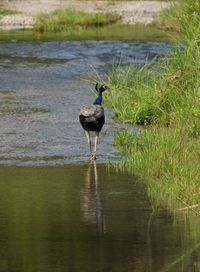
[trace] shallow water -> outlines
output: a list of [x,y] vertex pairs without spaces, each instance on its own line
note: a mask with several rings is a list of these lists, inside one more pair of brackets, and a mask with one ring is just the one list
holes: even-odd
[[102,165],[89,164],[77,166],[73,165],[54,167],[0,167],[0,176],[0,271],[39,271],[43,272],[52,271],[127,271],[172,271],[181,272],[196,271],[199,259],[198,245],[193,251],[196,242],[188,237],[188,223],[183,214],[175,219],[163,209],[158,212],[153,211],[152,207],[147,195],[145,186],[133,176],[119,173]]
[[82,105],[93,102],[94,98],[91,89],[99,78],[105,78],[111,69],[114,61],[126,65],[130,63],[142,64],[147,60],[153,60],[167,54],[172,46],[168,43],[126,40],[122,41],[117,40],[103,41],[92,40],[82,41],[65,40],[56,41],[49,37],[39,37],[35,40],[24,39],[16,34],[13,39],[9,36],[0,43],[0,202],[0,271],[87,271],[107,271],[124,272],[133,271],[156,272],[166,271],[179,272],[200,271],[199,238],[199,223],[181,214],[173,215],[162,209],[154,210],[148,197],[145,185],[138,181],[136,177],[109,169],[103,163],[122,159],[112,142],[113,133],[125,128],[112,119],[112,112],[106,109],[106,123],[102,131],[98,151],[98,165],[89,163],[89,150],[86,144],[85,136],[78,120],[79,111]]
[[[94,97],[91,90],[99,77],[105,78],[105,74],[110,72],[114,62],[120,62],[123,66],[132,63],[144,63],[147,59],[151,60],[169,53],[171,47],[170,43],[148,42],[92,41],[53,41],[43,42],[39,41],[25,42],[4,42],[0,44],[0,97],[1,101],[0,114],[0,163],[4,165],[49,165],[87,162],[89,157],[89,151],[83,130],[80,126],[78,119],[80,109],[84,104],[93,103]],[[106,109],[106,123],[102,131],[98,151],[98,162],[115,161],[119,159],[119,155],[112,143],[113,133],[124,128],[111,118],[112,113]]]

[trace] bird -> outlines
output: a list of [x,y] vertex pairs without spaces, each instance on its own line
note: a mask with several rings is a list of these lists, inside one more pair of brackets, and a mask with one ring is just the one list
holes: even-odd
[[[102,128],[105,122],[105,118],[104,109],[102,106],[102,95],[105,90],[109,89],[107,85],[102,85],[98,88],[98,81],[95,86],[96,92],[97,90],[98,95],[92,105],[87,105],[82,108],[79,115],[79,119],[80,123],[85,131],[86,137],[90,150],[91,155],[90,159],[92,160],[96,160],[97,145],[99,140],[99,135]],[[94,152],[92,151],[92,147],[91,143],[90,134],[91,130],[95,132],[94,148]]]

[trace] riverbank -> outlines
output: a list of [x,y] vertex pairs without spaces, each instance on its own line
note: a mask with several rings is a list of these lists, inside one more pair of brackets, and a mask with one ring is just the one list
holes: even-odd
[[0,16],[0,29],[29,29],[34,28],[38,16],[42,14],[48,14],[56,10],[61,9],[65,9],[77,11],[81,11],[87,13],[112,13],[116,14],[120,18],[117,23],[124,24],[129,24],[134,25],[138,24],[149,25],[153,22],[154,18],[162,11],[169,8],[172,4],[170,2],[162,1],[99,1],[82,1],[74,0],[69,2],[65,0],[49,1],[35,1],[31,0],[27,1],[2,1],[1,5],[8,9],[13,10],[19,14],[12,14],[3,16],[2,19]]
[[116,135],[115,142],[127,159],[120,164],[118,168],[142,175],[148,186],[150,195],[160,204],[172,209],[185,207],[198,213],[200,209],[199,201],[200,197],[199,183],[200,177],[199,167],[200,149],[200,95],[199,91],[200,81],[200,71],[199,67],[200,49],[199,42],[200,32],[199,28],[200,14],[200,2],[196,0],[184,0],[174,13],[170,15],[176,25],[176,29],[180,29],[184,40],[185,48],[180,49],[175,49],[168,57],[161,60],[155,64],[151,64],[142,68],[134,67],[130,67],[126,69],[119,67],[114,71],[110,78],[110,83],[112,92],[107,97],[107,104],[111,106],[115,111],[116,117],[126,123],[141,125],[147,126],[140,134],[136,135],[126,132]]

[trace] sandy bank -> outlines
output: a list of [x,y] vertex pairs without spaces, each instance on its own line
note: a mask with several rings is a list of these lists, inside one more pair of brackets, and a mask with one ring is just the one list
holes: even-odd
[[68,8],[76,10],[81,10],[87,12],[113,12],[118,13],[121,17],[121,21],[118,23],[125,24],[142,24],[147,25],[151,24],[155,16],[164,9],[169,8],[171,4],[169,2],[155,1],[125,1],[121,2],[105,1],[85,1],[71,0],[73,1],[61,0],[20,0],[22,1],[16,0],[12,1],[6,0],[2,0],[2,5],[8,8],[15,10],[21,13],[16,15],[7,15],[0,19],[0,28],[8,29],[27,28],[33,28],[36,20],[35,19],[38,14],[51,12],[57,9],[64,8]]

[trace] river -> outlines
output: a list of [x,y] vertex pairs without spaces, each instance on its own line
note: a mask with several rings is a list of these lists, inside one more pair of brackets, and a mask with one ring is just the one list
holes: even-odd
[[90,163],[89,152],[84,133],[79,123],[78,117],[81,106],[93,102],[95,96],[92,91],[96,81],[106,79],[106,75],[111,71],[113,63],[127,65],[131,63],[142,64],[149,60],[153,61],[166,55],[171,50],[171,44],[167,42],[132,39],[74,39],[47,39],[22,39],[21,33],[18,40],[17,35],[7,39],[3,39],[0,45],[0,162],[0,271],[88,271],[114,271],[118,272],[141,271],[147,272],[168,271],[180,272],[199,271],[198,234],[196,221],[191,225],[191,220],[183,214],[173,214],[161,208],[156,210],[144,184],[138,181],[138,177],[124,173],[120,173],[107,166],[107,162],[115,162],[122,158],[112,142],[113,134],[125,127],[112,119],[112,112],[105,107],[106,123],[100,136],[97,163]]

